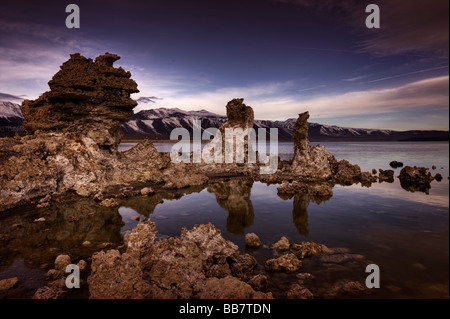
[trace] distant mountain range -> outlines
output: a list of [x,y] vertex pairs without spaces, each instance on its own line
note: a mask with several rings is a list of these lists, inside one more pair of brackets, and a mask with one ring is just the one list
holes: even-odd
[[[213,127],[217,128],[227,120],[226,116],[215,114],[206,110],[194,111],[186,111],[176,108],[157,108],[141,111],[133,115],[130,121],[121,125],[125,138],[137,138],[148,137],[154,139],[169,140],[172,129],[182,127],[192,132],[193,120],[201,120],[202,130]],[[309,137],[312,142],[339,141],[449,141],[449,131],[418,130],[404,131],[352,128],[332,126],[314,123],[309,124]],[[12,102],[0,101],[0,135],[24,134],[26,130],[21,126],[24,120],[20,110],[20,105]],[[278,128],[278,140],[283,141],[292,141],[292,131],[296,121],[295,117],[283,121],[254,120],[254,128]]]

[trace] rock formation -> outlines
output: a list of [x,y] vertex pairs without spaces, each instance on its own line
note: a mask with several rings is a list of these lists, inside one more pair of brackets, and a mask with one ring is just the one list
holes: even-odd
[[[107,53],[96,58],[95,62],[78,54],[73,54],[69,60],[62,65],[60,70],[49,83],[50,90],[34,101],[24,101],[22,111],[25,118],[25,126],[29,135],[22,137],[0,139],[0,211],[13,207],[50,194],[59,195],[71,190],[82,196],[92,196],[106,192],[110,189],[117,191],[134,183],[165,182],[170,189],[202,184],[208,179],[203,174],[199,174],[192,166],[186,174],[187,167],[173,165],[167,157],[162,157],[148,140],[123,153],[118,153],[117,149],[121,136],[119,128],[120,124],[129,120],[137,103],[130,98],[131,93],[138,92],[136,83],[130,79],[130,73],[122,69],[113,67],[113,62],[120,58],[116,55]],[[185,176],[173,185],[174,176]]]
[[294,149],[294,157],[291,170],[292,172],[301,176],[315,178],[325,180],[331,177],[333,172],[332,171],[331,162],[335,161],[334,157],[326,151],[324,146],[316,145],[318,146],[311,147],[308,139],[308,123],[309,113],[305,112],[300,114],[298,119],[293,129]]
[[435,179],[431,174],[428,168],[422,167],[417,167],[405,166],[400,172],[399,178],[402,188],[408,191],[414,192],[419,191],[427,193],[431,187],[430,183]]
[[325,147],[320,145],[311,146],[308,137],[308,126],[309,112],[300,113],[293,130],[294,146],[294,157],[291,165],[287,167],[290,173],[300,179],[317,181],[321,182],[328,181],[333,181],[337,183],[349,185],[358,182],[372,183],[376,179],[368,172],[363,174],[359,166],[350,164],[347,160],[342,160],[338,162],[332,154],[326,151]]
[[245,281],[253,278],[253,270],[256,265],[254,258],[248,255],[240,255],[237,246],[231,242],[224,239],[212,224],[195,226],[192,230],[183,229],[179,237],[156,241],[156,229],[155,224],[148,220],[140,222],[132,231],[126,233],[125,238],[127,249],[123,254],[116,250],[103,251],[93,255],[91,267],[92,271],[88,281],[91,298],[246,298],[272,298],[272,294],[256,291]]
[[37,131],[48,132],[75,132],[90,137],[102,147],[116,148],[120,140],[120,123],[129,121],[133,113],[132,109],[138,104],[130,98],[130,94],[139,92],[136,82],[130,79],[131,74],[120,67],[115,69],[112,64],[121,57],[117,55],[107,53],[96,58],[95,62],[76,53],[71,55],[70,59],[63,64],[60,71],[55,74],[49,83],[50,91],[44,93],[35,101],[25,100],[21,109],[25,119],[24,126],[29,134]]

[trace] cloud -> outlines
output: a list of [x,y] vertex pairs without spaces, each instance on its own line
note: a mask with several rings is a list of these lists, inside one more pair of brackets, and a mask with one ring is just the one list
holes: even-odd
[[141,103],[145,103],[143,104],[150,103],[155,103],[155,100],[162,100],[162,98],[159,98],[155,96],[148,97],[142,96],[144,97],[138,97],[140,98],[136,99],[136,102]]
[[0,100],[11,101],[20,101],[25,100],[23,99],[25,98],[14,95],[0,92]]
[[306,99],[301,95],[287,95],[288,89],[292,88],[291,83],[273,83],[243,88],[224,88],[210,92],[202,92],[197,94],[168,96],[164,98],[167,107],[177,107],[188,110],[208,109],[209,111],[221,114],[225,114],[225,105],[229,100],[240,97],[245,98],[245,103],[253,107],[256,119],[284,120],[288,118],[296,118],[299,113],[308,110],[313,118],[340,118],[348,116],[362,115],[385,114],[402,111],[406,114],[410,111],[420,108],[432,107],[436,109],[448,109],[449,103],[449,75],[421,80],[405,84],[397,87],[359,91],[321,96],[314,96]]
[[31,23],[22,23],[7,21],[0,18],[0,35],[2,39],[2,45],[0,48],[0,86],[3,91],[11,92],[12,94],[19,95],[25,92],[31,98],[35,98],[48,89],[47,83],[58,70],[60,65],[69,58],[69,55],[75,52],[79,52],[85,56],[92,57],[104,52],[104,48],[108,47],[104,42],[89,40],[80,33],[68,35],[66,29],[56,29],[43,25]]

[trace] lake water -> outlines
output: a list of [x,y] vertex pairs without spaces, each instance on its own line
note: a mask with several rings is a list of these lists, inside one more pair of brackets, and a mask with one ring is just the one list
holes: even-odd
[[[190,228],[196,224],[211,222],[222,231],[223,236],[237,244],[242,252],[246,251],[244,237],[246,233],[255,232],[265,246],[270,246],[285,235],[291,242],[312,241],[322,243],[330,247],[346,247],[353,253],[360,254],[380,267],[381,285],[370,297],[375,298],[448,298],[449,272],[449,144],[440,142],[386,143],[322,143],[338,160],[346,159],[355,164],[359,164],[364,171],[370,171],[374,168],[390,169],[389,162],[393,160],[401,161],[406,165],[431,167],[436,164],[437,170],[431,170],[432,174],[441,173],[444,178],[441,182],[433,181],[429,193],[404,191],[396,177],[394,183],[375,183],[370,188],[359,185],[333,187],[333,197],[320,201],[298,195],[287,199],[277,195],[277,186],[237,179],[231,179],[204,187],[195,187],[180,191],[176,195],[166,194],[157,198],[143,197],[124,199],[119,208],[104,208],[87,199],[78,200],[61,206],[55,205],[44,214],[48,223],[44,226],[32,221],[43,214],[32,207],[23,208],[0,215],[0,234],[10,234],[9,239],[0,246],[0,279],[18,275],[25,293],[30,294],[38,283],[42,283],[46,264],[51,264],[58,253],[69,253],[75,258],[87,258],[104,242],[120,246],[124,232],[138,224],[132,217],[149,218],[156,223],[161,238],[179,235],[182,227]],[[274,252],[270,249],[263,247],[255,251],[248,251],[261,263]],[[279,143],[279,153],[285,158],[292,157],[293,143]],[[154,143],[159,152],[169,152],[172,143]],[[124,143],[119,146],[122,151],[135,145],[130,143]],[[89,248],[80,244],[87,240],[93,243]],[[76,216],[76,221],[68,222],[68,216]],[[274,280],[290,280],[286,275]],[[362,273],[357,275],[364,279],[367,274]],[[401,171],[397,168],[395,176]]]

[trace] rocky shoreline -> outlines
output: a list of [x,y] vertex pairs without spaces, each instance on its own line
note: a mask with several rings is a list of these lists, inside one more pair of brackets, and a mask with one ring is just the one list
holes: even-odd
[[[72,211],[60,213],[67,219],[78,220],[90,215],[83,201],[95,201],[99,209],[106,218],[98,223],[100,229],[113,214],[122,201],[133,202],[133,196],[148,196],[147,210],[151,210],[166,196],[176,197],[193,188],[206,188],[216,195],[219,205],[232,211],[232,206],[242,202],[242,207],[250,207],[244,194],[255,181],[271,184],[279,184],[278,195],[288,198],[294,197],[294,208],[314,197],[316,201],[328,200],[333,194],[332,187],[337,184],[348,185],[359,183],[367,187],[376,182],[393,182],[394,170],[362,172],[359,166],[344,160],[339,161],[321,145],[311,146],[308,139],[308,112],[301,113],[293,129],[294,145],[294,158],[289,161],[278,160],[278,170],[272,174],[260,174],[263,163],[173,163],[169,154],[159,154],[150,140],[144,140],[128,151],[118,153],[117,148],[121,139],[120,124],[129,120],[136,103],[129,96],[139,91],[129,72],[113,67],[113,62],[120,58],[116,55],[107,53],[93,60],[74,53],[49,83],[50,90],[34,101],[24,101],[22,109],[28,136],[0,138],[0,215],[13,208],[33,204],[41,212],[55,203],[70,200],[74,202]],[[309,258],[322,265],[349,263],[355,268],[367,263],[363,256],[351,254],[343,249],[329,249],[317,243],[289,243],[286,238],[274,250],[277,255],[260,264],[250,254],[240,254],[236,245],[222,237],[219,230],[211,224],[199,225],[190,230],[183,229],[180,236],[166,239],[157,238],[156,225],[147,218],[124,236],[125,246],[107,250],[108,246],[92,248],[92,252],[103,249],[93,254],[88,263],[83,260],[82,264],[91,298],[333,298],[348,294],[363,294],[368,292],[361,283],[350,279],[310,290],[306,284],[314,275],[301,272],[303,261]],[[252,128],[254,114],[253,109],[243,103],[243,99],[232,99],[226,106],[228,120],[219,129],[222,133],[228,128]],[[64,298],[62,264],[72,263],[70,256],[57,257],[55,265],[47,274],[49,285],[37,291],[34,298]],[[402,187],[410,191],[428,191],[433,177],[427,168],[404,166],[399,176]],[[265,272],[281,272],[293,273],[297,279],[287,287],[273,287]],[[1,233],[0,241],[7,242],[26,234],[18,222]],[[39,227],[46,219],[45,214],[36,217],[31,227]],[[215,137],[210,143],[222,143],[224,139]],[[104,236],[117,234],[117,229],[110,233],[106,227]],[[120,242],[119,238],[109,238],[107,243]],[[304,232],[302,222],[298,221],[299,232]],[[247,138],[243,149],[251,147]],[[253,213],[250,208],[247,215],[251,218]],[[228,179],[226,184],[216,183]]]

